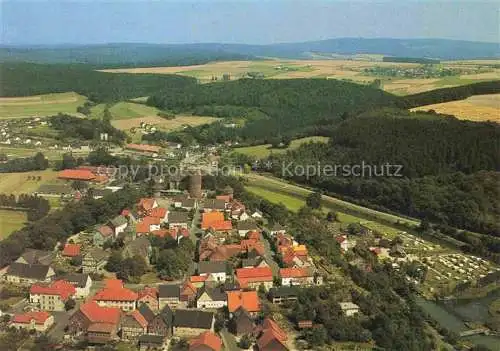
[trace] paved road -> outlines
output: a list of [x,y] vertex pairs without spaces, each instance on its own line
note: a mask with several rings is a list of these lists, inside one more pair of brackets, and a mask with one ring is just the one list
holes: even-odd
[[[265,238],[263,234],[261,234],[261,240],[264,244],[265,251],[264,256],[264,257],[269,265],[273,273],[273,276],[278,277],[279,269],[280,268],[274,258],[274,253],[271,248],[269,241]],[[268,232],[267,228],[264,228],[265,231]]]
[[226,328],[225,328],[220,331],[220,334],[226,351],[239,351],[240,349],[237,345],[234,335],[229,332]]

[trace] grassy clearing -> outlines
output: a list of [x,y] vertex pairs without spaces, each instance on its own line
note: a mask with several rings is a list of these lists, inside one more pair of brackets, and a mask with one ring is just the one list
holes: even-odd
[[412,111],[424,111],[433,110],[440,113],[453,115],[460,119],[476,121],[484,121],[488,120],[493,121],[500,122],[500,94],[492,94],[490,95],[478,95],[462,100],[423,106],[412,109]]
[[73,92],[69,92],[67,93],[57,93],[26,97],[4,98],[0,98],[0,119],[5,118],[45,117],[60,113],[77,114],[76,108],[84,103],[88,98]]
[[[145,117],[156,116],[159,111],[158,109],[140,103],[126,102],[118,102],[109,108],[113,120],[132,119],[136,118]],[[101,119],[103,116],[105,108],[105,104],[99,104],[92,107],[91,110],[91,117]]]
[[6,238],[14,231],[19,229],[23,227],[25,222],[26,222],[27,218],[26,212],[22,211],[0,210],[0,239]]
[[256,195],[266,199],[271,202],[277,204],[281,203],[285,205],[290,211],[296,212],[305,205],[305,200],[300,198],[283,194],[278,193],[265,189],[261,188],[257,186],[245,186],[246,190]]
[[[389,225],[398,223],[403,224],[407,224],[411,226],[419,226],[419,221],[398,216],[387,213],[374,210],[345,201],[333,197],[323,196],[322,202],[322,206],[329,210],[342,212],[352,216],[361,218],[367,221],[374,221],[379,222],[384,225]],[[278,179],[259,175],[253,173],[246,175],[249,187],[257,188],[275,194],[268,200],[279,199],[282,195],[305,201],[305,199],[312,191],[308,189],[294,185]]]
[[[22,194],[31,193],[37,189],[41,184],[56,181],[58,171],[48,170],[43,171],[36,171],[17,173],[0,173],[0,193],[11,194],[17,195]],[[33,176],[37,177],[41,177],[41,181],[28,179]]]
[[243,147],[234,149],[234,151],[239,153],[258,158],[266,158],[272,154],[272,153],[279,154],[298,148],[302,144],[310,142],[328,142],[329,138],[320,136],[311,136],[313,137],[308,137],[292,140],[289,147],[280,149],[276,148],[271,148],[271,144],[266,144],[247,147]]

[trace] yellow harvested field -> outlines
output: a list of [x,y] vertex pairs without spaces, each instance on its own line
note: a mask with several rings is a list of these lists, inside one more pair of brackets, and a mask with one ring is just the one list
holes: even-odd
[[[28,194],[34,192],[41,184],[51,182],[49,183],[53,183],[57,177],[57,171],[49,170],[42,171],[37,171],[14,173],[0,173],[0,193],[9,194],[13,194],[17,195],[22,194]],[[38,176],[40,176],[42,180],[38,181]],[[33,176],[37,177],[33,180]]]
[[433,110],[439,113],[450,114],[456,116],[457,118],[475,121],[484,121],[488,120],[498,122],[500,122],[500,94],[492,94],[490,95],[481,95],[473,96],[464,100],[448,102],[444,103],[422,106],[412,109],[412,111],[424,111]]
[[382,80],[382,89],[395,94],[402,95],[417,93],[439,88],[450,87],[471,83],[476,81],[500,79],[500,68],[483,67],[494,63],[499,65],[499,61],[451,61],[443,62],[442,66],[446,68],[473,69],[490,69],[490,72],[467,74],[457,76],[434,78],[409,78],[382,76],[379,77],[365,73],[365,68],[382,67],[407,69],[422,66],[416,63],[384,62],[379,57],[370,59],[356,59],[352,60],[338,59],[290,60],[271,59],[256,61],[233,61],[213,62],[201,65],[170,67],[127,68],[103,70],[107,72],[130,73],[178,74],[196,78],[203,83],[211,82],[214,76],[220,80],[225,73],[230,74],[232,80],[243,78],[250,72],[257,72],[263,74],[264,78],[279,79],[312,78],[322,78],[347,80],[362,84],[369,84],[378,78]]
[[196,126],[198,125],[212,123],[218,120],[218,118],[203,116],[191,116],[179,115],[174,118],[176,119],[169,120],[156,116],[152,116],[136,118],[125,119],[119,120],[112,120],[111,123],[115,128],[122,130],[129,130],[132,128],[138,128],[141,122],[153,125],[157,127],[162,130],[168,131],[182,128],[184,126]]

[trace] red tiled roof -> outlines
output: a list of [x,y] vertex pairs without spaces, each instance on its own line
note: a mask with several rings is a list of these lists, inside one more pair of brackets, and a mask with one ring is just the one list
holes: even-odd
[[33,319],[35,323],[36,324],[44,324],[48,318],[52,317],[50,316],[52,315],[47,312],[43,311],[40,311],[36,312],[31,312],[20,314],[15,314],[13,318],[12,319],[12,323],[30,324]]
[[343,235],[339,236],[338,237],[337,235],[336,240],[338,243],[342,243],[347,240],[347,236]]
[[206,331],[195,338],[191,339],[189,343],[190,344],[189,349],[191,351],[196,351],[200,346],[200,349],[206,350],[206,346],[207,347],[214,351],[220,351],[222,347],[222,341],[218,336],[211,332]]
[[249,252],[253,250],[255,250],[260,256],[264,255],[265,251],[264,245],[262,242],[253,240],[254,239],[245,239],[247,240],[242,240],[240,243],[242,252]]
[[58,174],[58,178],[62,179],[79,180],[88,181],[93,180],[97,177],[89,170],[81,169],[66,169],[64,170],[59,172]]
[[133,317],[141,326],[142,328],[146,328],[148,324],[147,320],[144,317],[139,311],[140,310],[133,310],[129,315]]
[[98,305],[95,301],[91,301],[80,305],[80,310],[91,322],[96,323],[103,323],[118,324],[120,320],[121,312],[119,308],[107,307],[102,307]]
[[40,283],[36,283],[31,286],[30,290],[30,294],[49,295],[58,295],[62,300],[66,300],[77,292],[74,286],[68,282],[63,280],[58,280],[48,284]]
[[259,241],[260,239],[260,233],[257,231],[249,231],[247,234],[247,239],[250,240]]
[[114,232],[112,228],[106,225],[105,225],[98,227],[99,234],[100,232],[102,236],[107,237],[114,234]]
[[166,208],[158,207],[151,209],[149,213],[149,216],[157,218],[162,219],[166,216],[167,212],[168,212]]
[[236,271],[237,278],[241,286],[244,287],[250,282],[266,282],[273,281],[272,270],[268,267],[259,267],[253,268],[241,268]]
[[260,312],[260,300],[257,291],[227,291],[227,299],[229,312],[235,312],[239,307],[243,307],[246,311],[251,312]]
[[216,199],[220,200],[224,200],[226,202],[230,202],[232,200],[232,196],[230,195],[220,195],[216,196]]
[[136,224],[136,233],[139,234],[145,234],[150,232],[150,225],[147,223],[141,222]]
[[122,281],[117,279],[108,279],[106,282],[106,287],[95,294],[93,299],[96,301],[136,301],[138,297],[137,293],[133,291],[123,287]]
[[80,255],[80,251],[81,245],[77,244],[66,244],[62,253],[63,256],[74,257]]
[[161,222],[160,218],[156,217],[146,216],[146,218],[145,216],[141,222],[142,223],[146,223],[150,225],[160,225],[161,223]]
[[295,278],[308,277],[312,276],[312,275],[309,269],[305,268],[281,268],[279,271],[280,276],[283,278]]
[[138,292],[138,298],[139,300],[143,298],[148,296],[157,299],[158,297],[158,289],[155,287],[147,287],[147,286],[142,289],[142,290]]
[[270,351],[274,351],[267,347],[271,341],[275,340],[280,343],[286,348],[286,346],[284,343],[287,339],[287,335],[275,322],[268,318],[266,318],[263,323],[263,332],[257,341],[257,345],[259,350]]
[[202,223],[201,228],[205,230],[211,228],[215,230],[230,230],[232,229],[232,225],[231,221],[228,221],[224,220],[224,214],[220,212],[206,212],[208,213],[203,213],[202,218]]
[[126,147],[128,149],[132,149],[132,150],[148,152],[159,153],[161,149],[159,146],[150,145],[142,144],[127,144]]
[[199,282],[203,282],[207,280],[208,276],[191,276],[190,278],[190,282],[195,283]]

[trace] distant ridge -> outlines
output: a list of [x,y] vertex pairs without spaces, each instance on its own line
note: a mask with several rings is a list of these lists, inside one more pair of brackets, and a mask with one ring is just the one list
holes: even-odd
[[136,43],[120,43],[85,45],[69,45],[0,46],[0,61],[24,61],[40,63],[80,63],[101,66],[181,65],[202,64],[209,61],[254,59],[261,57],[271,57],[297,59],[304,59],[311,58],[315,53],[327,57],[332,54],[350,55],[361,54],[378,54],[397,57],[426,58],[446,60],[483,59],[500,59],[500,44],[493,43],[440,39],[341,38],[315,41],[260,45],[210,43],[188,44],[158,44]]

